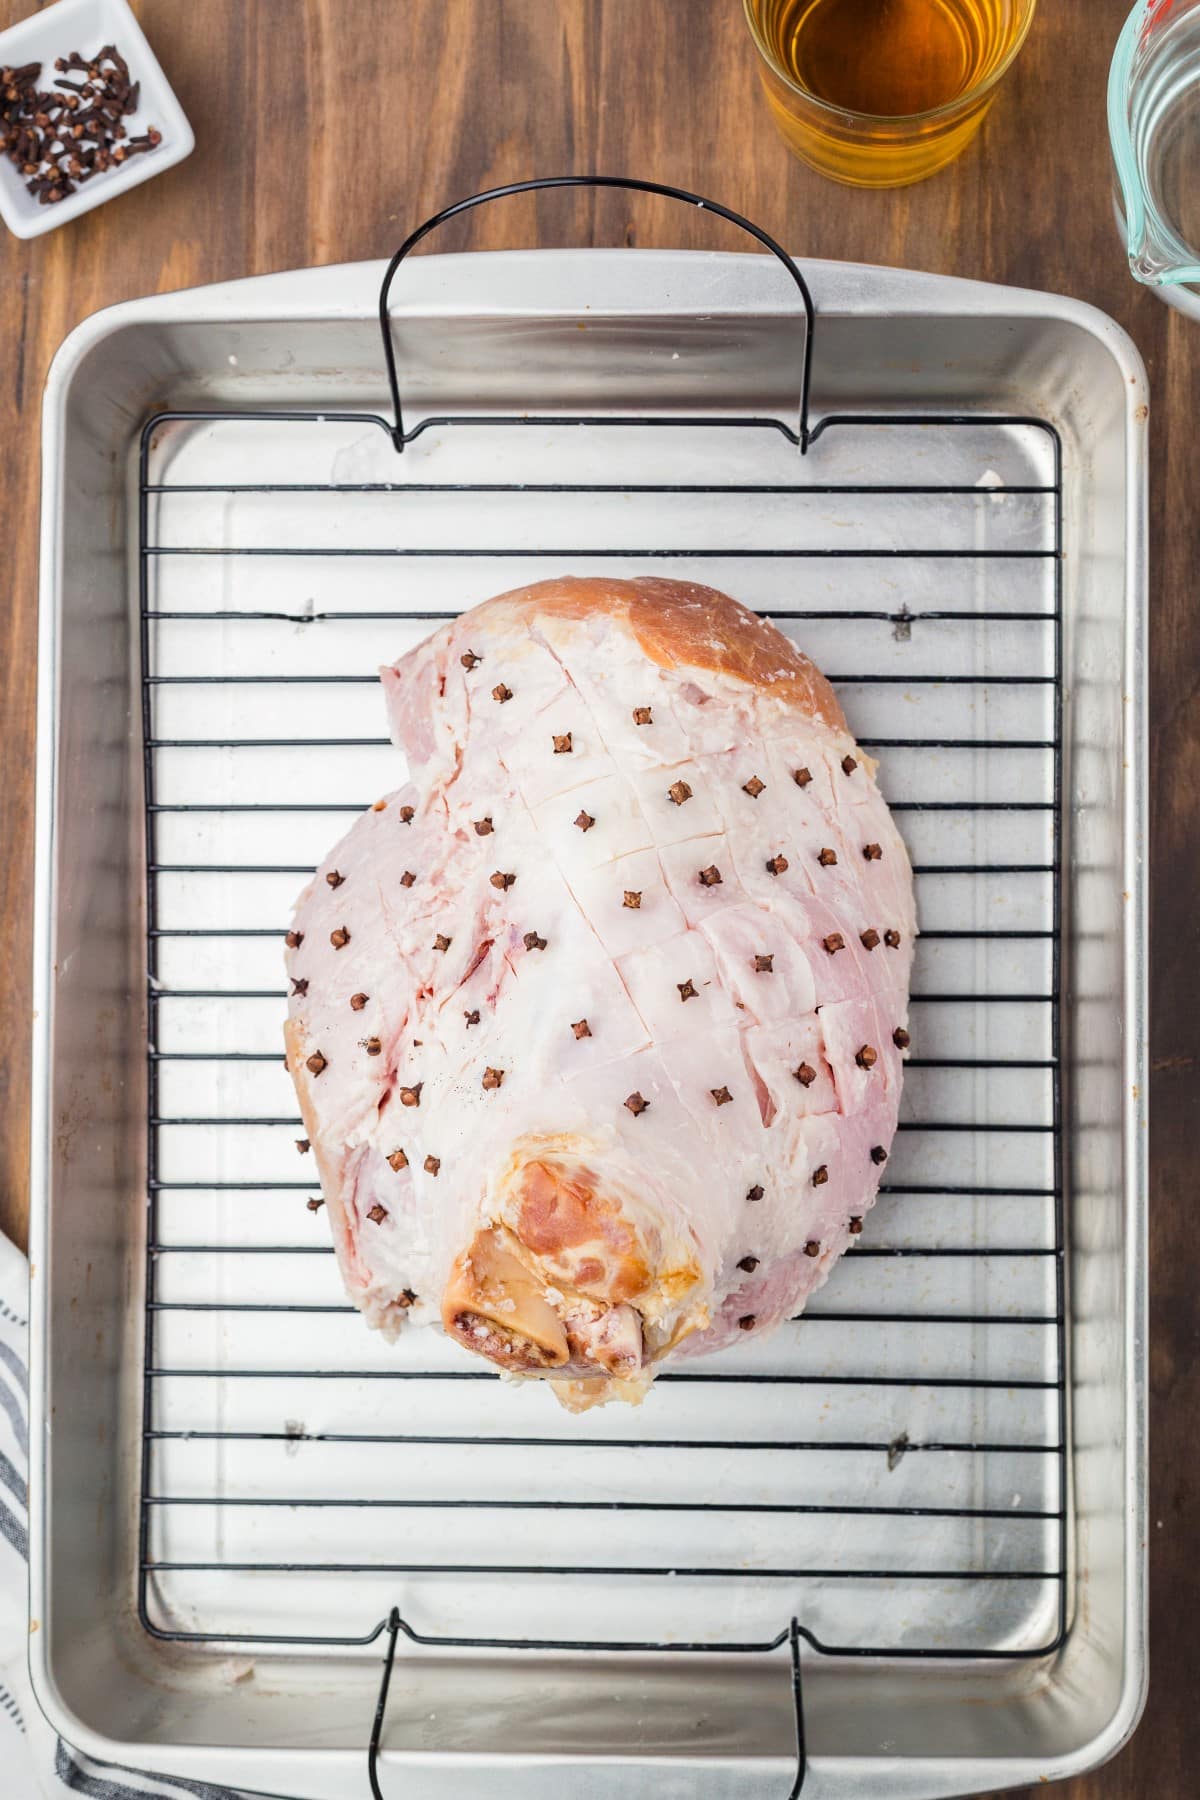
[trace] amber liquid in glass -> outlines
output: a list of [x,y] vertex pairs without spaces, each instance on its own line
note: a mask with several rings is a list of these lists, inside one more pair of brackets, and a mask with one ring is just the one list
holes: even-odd
[[[937,165],[949,160],[973,133],[990,99],[990,92],[971,105],[972,94],[1006,58],[1026,27],[1029,9],[1021,0],[755,0],[754,7],[764,38],[779,66],[809,95],[846,115],[857,115],[856,129],[848,134],[845,117],[805,121],[804,132],[824,141],[793,147],[828,171],[851,181],[864,179],[861,151],[868,152],[871,186],[907,179],[903,158],[923,132],[945,141]],[[948,131],[946,121],[924,123],[920,118],[958,104],[963,114]],[[897,148],[896,168],[887,169],[889,145],[900,136],[897,121],[913,121]]]

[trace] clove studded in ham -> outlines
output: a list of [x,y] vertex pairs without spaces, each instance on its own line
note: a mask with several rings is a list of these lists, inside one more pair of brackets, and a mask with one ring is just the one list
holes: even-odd
[[342,1275],[355,1305],[389,1337],[406,1323],[439,1321],[457,1342],[509,1373],[548,1376],[567,1405],[640,1398],[664,1359],[721,1350],[795,1315],[864,1224],[892,1144],[900,1095],[915,922],[910,862],[874,778],[823,675],[774,628],[723,594],[687,582],[559,578],[503,596],[466,613],[382,674],[394,740],[407,759],[410,781],[354,824],[300,898],[288,942],[288,1059],[320,1174]]

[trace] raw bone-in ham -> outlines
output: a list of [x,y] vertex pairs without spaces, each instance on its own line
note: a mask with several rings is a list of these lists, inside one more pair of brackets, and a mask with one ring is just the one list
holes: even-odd
[[794,1315],[863,1226],[896,1130],[915,922],[909,858],[824,676],[775,629],[713,589],[662,580],[556,579],[482,604],[382,673],[394,740],[407,757],[411,781],[357,821],[299,899],[289,943],[288,1056],[322,1181],[343,1279],[368,1321],[392,1336],[403,1323],[439,1321],[461,1344],[511,1373],[549,1375],[567,1405],[641,1396],[663,1359],[718,1350]]

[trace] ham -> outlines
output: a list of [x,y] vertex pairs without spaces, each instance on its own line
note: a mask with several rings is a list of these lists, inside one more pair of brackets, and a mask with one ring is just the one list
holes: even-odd
[[561,578],[486,601],[381,673],[392,733],[410,779],[353,825],[300,897],[288,941],[287,1054],[321,1179],[343,1281],[368,1322],[387,1334],[429,1323],[509,1375],[547,1377],[567,1406],[641,1397],[664,1362],[713,1352],[769,1331],[799,1310],[862,1228],[892,1146],[901,1091],[915,922],[911,872],[904,845],[827,681],[784,636],[730,598],[687,582]]

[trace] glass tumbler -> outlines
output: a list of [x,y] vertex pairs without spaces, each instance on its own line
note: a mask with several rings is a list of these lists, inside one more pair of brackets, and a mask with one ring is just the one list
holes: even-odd
[[955,159],[978,130],[1001,81],[1023,45],[1034,16],[1036,0],[743,0],[745,15],[759,58],[759,71],[774,119],[787,145],[803,161],[833,179],[851,185],[880,188],[906,185],[931,175]]
[[1109,132],[1116,172],[1116,210],[1133,275],[1183,312],[1200,319],[1200,0],[1141,0],[1129,17],[1119,39],[1110,70],[1108,94]]

